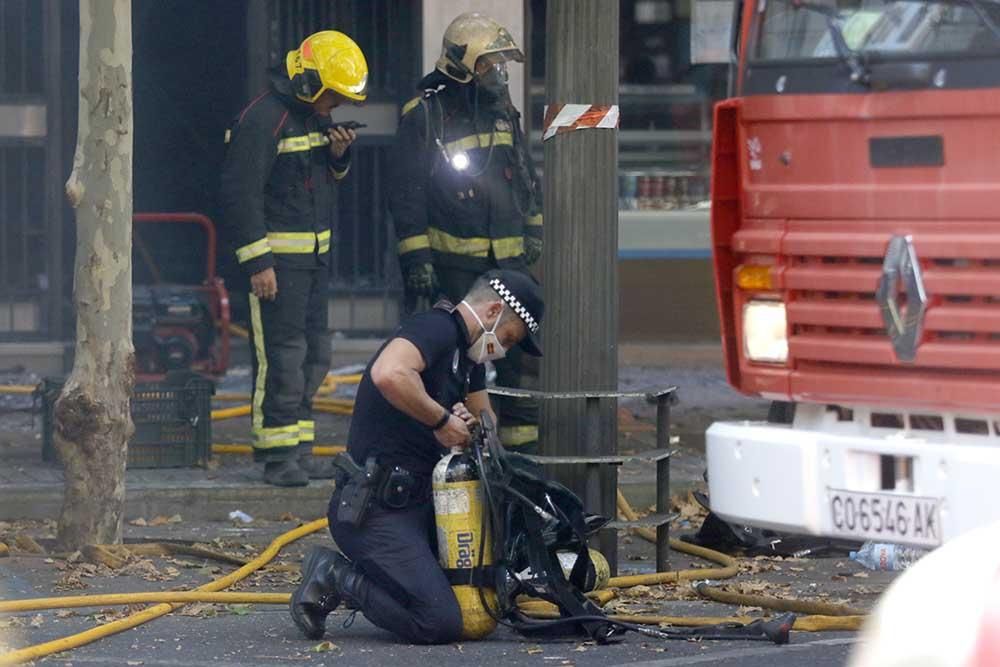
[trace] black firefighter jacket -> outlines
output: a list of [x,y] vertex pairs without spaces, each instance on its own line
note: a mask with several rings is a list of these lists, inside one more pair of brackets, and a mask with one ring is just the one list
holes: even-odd
[[481,272],[497,267],[524,269],[524,236],[542,237],[542,224],[540,187],[520,129],[520,116],[512,106],[491,106],[475,98],[475,86],[459,84],[434,72],[420,83],[425,93],[404,105],[393,156],[389,204],[399,243],[398,251],[404,271],[413,264],[432,263],[438,266]]
[[288,82],[279,76],[273,76],[270,89],[254,100],[237,116],[227,136],[228,147],[221,177],[220,198],[223,232],[241,267],[248,276],[273,266],[300,270],[329,266],[331,238],[337,215],[336,181],[346,176],[350,162],[350,150],[335,162],[321,121],[309,105],[300,102],[291,94]]

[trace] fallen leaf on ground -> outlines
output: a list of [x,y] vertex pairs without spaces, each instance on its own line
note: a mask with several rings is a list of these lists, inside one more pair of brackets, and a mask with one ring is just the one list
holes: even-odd
[[45,550],[31,536],[24,534],[19,534],[15,539],[14,545],[19,551],[34,554],[44,554]]
[[530,655],[535,655],[540,654],[544,651],[541,646],[536,645],[526,648],[525,652]]
[[249,604],[231,604],[226,606],[229,610],[229,611],[237,615],[243,616],[249,614],[251,609]]
[[218,611],[214,605],[210,603],[194,603],[185,606],[180,612],[180,615],[192,617],[213,617],[218,615]]
[[36,614],[32,619],[29,626],[37,628],[42,626],[44,622],[44,617],[40,614]]
[[866,572],[857,572],[852,575],[852,576],[856,578],[869,578],[869,574]]
[[171,517],[161,516],[157,516],[148,522],[148,526],[159,526],[166,525],[172,522]]
[[68,573],[56,581],[54,586],[57,591],[62,591],[86,589],[88,586],[84,583],[76,572],[68,572]]
[[317,652],[318,653],[339,650],[339,646],[330,641],[324,641],[319,644],[315,645],[311,650],[313,652]]

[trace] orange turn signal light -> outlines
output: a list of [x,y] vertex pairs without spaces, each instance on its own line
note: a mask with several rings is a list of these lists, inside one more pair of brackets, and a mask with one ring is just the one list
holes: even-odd
[[773,286],[770,266],[749,265],[743,265],[737,268],[736,275],[736,281],[739,288],[746,290],[771,290]]

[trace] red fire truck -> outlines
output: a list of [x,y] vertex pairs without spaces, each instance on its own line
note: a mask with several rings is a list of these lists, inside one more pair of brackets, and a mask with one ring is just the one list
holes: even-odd
[[734,10],[733,96],[716,106],[712,170],[712,227],[718,303],[729,383],[740,391],[776,401],[768,423],[715,423],[707,433],[708,476],[713,510],[728,520],[785,531],[934,546],[1000,515],[1000,3],[984,0],[907,1],[745,0]]

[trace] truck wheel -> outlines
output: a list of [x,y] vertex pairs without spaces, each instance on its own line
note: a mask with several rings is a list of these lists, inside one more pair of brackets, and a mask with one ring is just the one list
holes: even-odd
[[795,416],[796,403],[783,401],[772,401],[770,405],[767,420],[769,423],[782,424],[792,424]]

